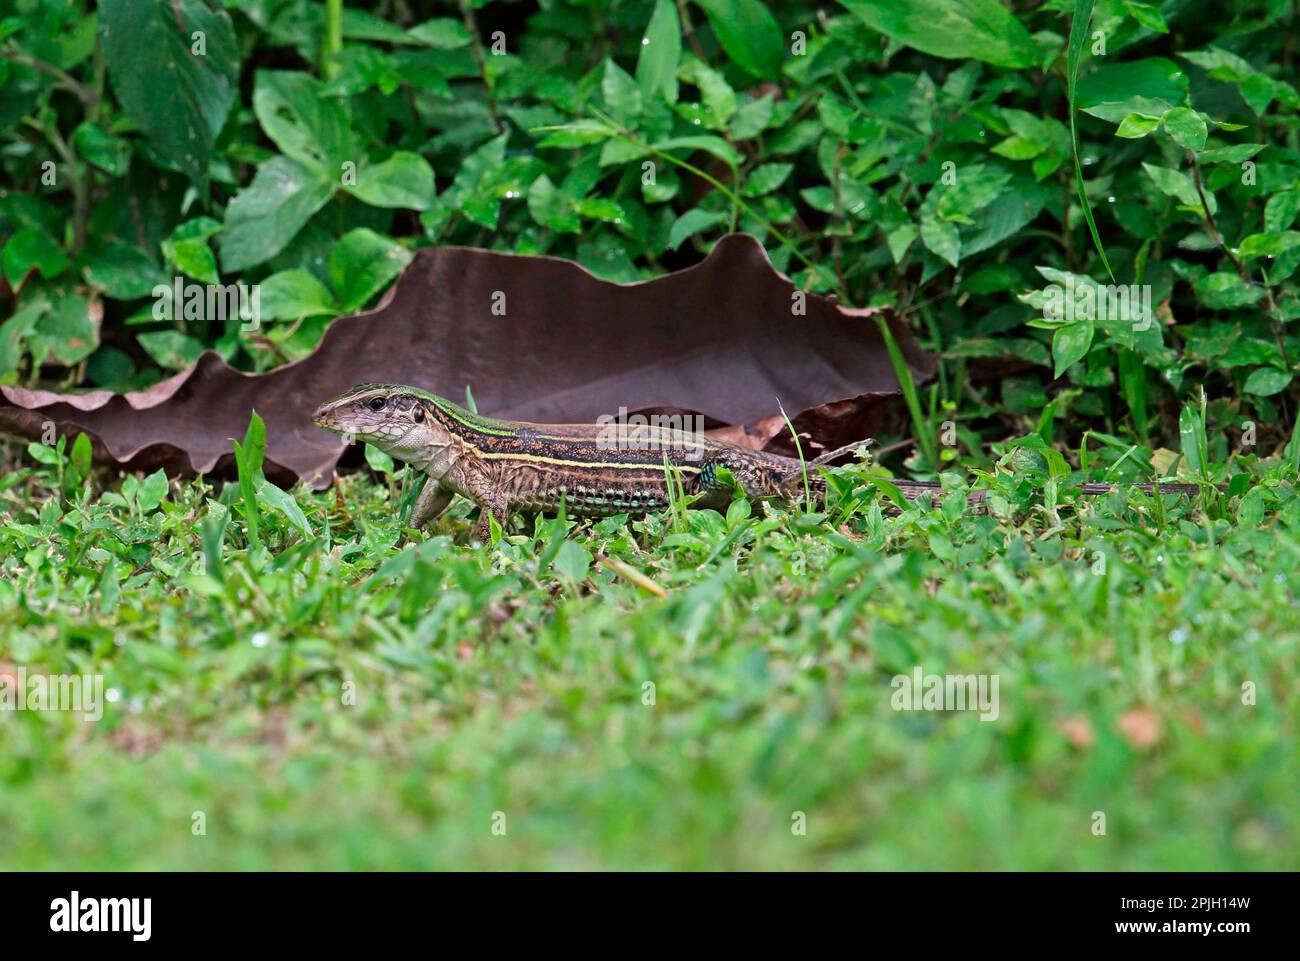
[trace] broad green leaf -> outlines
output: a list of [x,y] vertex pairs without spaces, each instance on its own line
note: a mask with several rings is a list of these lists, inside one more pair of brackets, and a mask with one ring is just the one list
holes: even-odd
[[930,217],[923,217],[921,224],[920,233],[922,241],[928,249],[955,267],[959,263],[961,248],[960,236],[957,226],[951,222]]
[[143,513],[148,513],[158,508],[166,498],[169,486],[169,480],[164,470],[160,469],[145,478],[140,484],[136,496],[136,507]]
[[656,0],[646,31],[642,39],[635,77],[644,99],[659,97],[671,104],[677,101],[678,88],[676,76],[681,54],[681,30],[675,0]]
[[725,214],[717,211],[707,211],[696,208],[688,211],[677,218],[670,229],[668,243],[668,249],[676,250],[686,239],[711,227],[725,219]]
[[165,369],[182,370],[194,363],[205,349],[203,343],[195,338],[176,330],[165,330],[140,334],[136,337],[140,345],[153,361]]
[[602,83],[602,93],[606,107],[613,118],[628,128],[635,128],[642,110],[642,93],[635,80],[612,60],[606,58]]
[[227,206],[225,228],[218,240],[223,271],[237,272],[264,262],[279,253],[297,234],[310,218],[328,202],[334,186],[287,157],[274,157],[259,168],[251,185],[241,190]]
[[148,297],[158,284],[169,284],[171,280],[140,247],[120,241],[107,241],[91,245],[79,258],[79,264],[88,281],[101,288],[108,297],[122,300]]
[[707,15],[709,24],[722,47],[733,62],[748,73],[759,78],[774,80],[778,77],[785,51],[784,40],[780,25],[760,0],[696,0]]
[[606,123],[596,120],[585,119],[550,128],[539,128],[533,132],[547,134],[538,143],[537,147],[574,148],[607,140],[617,132]]
[[1079,321],[1057,328],[1053,333],[1052,350],[1055,363],[1054,376],[1059,378],[1071,367],[1086,355],[1091,346],[1094,334],[1093,324],[1089,321]]
[[284,154],[332,186],[341,186],[345,174],[355,171],[363,157],[351,129],[345,101],[324,95],[319,81],[305,72],[261,70],[256,73],[253,97],[254,111],[264,131]]
[[705,113],[705,125],[711,129],[724,130],[736,111],[736,95],[734,90],[721,74],[693,56],[689,57],[683,65],[679,74],[680,78],[694,85],[700,90],[701,100]]
[[769,193],[779,188],[789,176],[793,169],[793,164],[787,163],[771,163],[758,166],[749,175],[745,182],[742,192],[745,196],[761,196]]
[[329,261],[330,282],[345,312],[355,311],[398,276],[411,259],[410,251],[392,240],[366,228],[358,228],[344,235],[335,246]]
[[1247,261],[1263,256],[1274,257],[1300,245],[1300,232],[1288,230],[1257,233],[1244,238],[1239,247],[1238,252],[1241,259]]
[[[1150,164],[1143,163],[1142,167],[1160,191],[1179,200],[1183,204],[1201,211],[1201,202],[1194,183],[1189,176],[1179,171]],[[1218,211],[1212,194],[1206,193],[1211,213]]]
[[73,291],[62,291],[51,300],[48,310],[37,319],[33,332],[32,355],[41,361],[53,360],[65,366],[72,366],[86,359],[99,345],[99,334],[97,317],[91,313],[89,300]]
[[1163,125],[1174,141],[1189,150],[1198,151],[1204,148],[1207,135],[1207,127],[1205,122],[1196,111],[1186,107],[1176,107],[1163,116]]
[[1261,367],[1252,372],[1247,379],[1243,388],[1244,392],[1260,396],[1272,396],[1284,390],[1291,382],[1294,376],[1293,372],[1279,369],[1274,367]]
[[418,154],[398,150],[386,160],[358,171],[355,185],[344,184],[345,190],[370,205],[387,208],[406,208],[423,211],[433,206],[436,201],[433,171],[428,162]]
[[1235,165],[1239,165],[1257,154],[1265,145],[1248,143],[1204,150],[1198,155],[1198,161],[1203,164],[1214,163],[1225,163]]
[[1194,284],[1197,296],[1203,306],[1213,309],[1230,309],[1253,304],[1265,297],[1265,290],[1253,284],[1247,284],[1235,271],[1220,271],[1206,276]]
[[471,45],[471,38],[462,20],[449,18],[437,18],[425,22],[407,31],[407,35],[421,44],[437,50],[453,50]]
[[1300,213],[1300,189],[1293,189],[1281,191],[1269,198],[1265,210],[1265,226],[1268,231],[1279,231],[1288,229],[1296,219],[1297,213]]
[[82,157],[101,170],[113,177],[120,177],[126,173],[130,158],[130,146],[126,141],[112,135],[96,124],[85,122],[77,127],[73,134],[73,144],[78,155]]
[[1158,6],[1133,0],[1124,0],[1124,7],[1133,18],[1144,27],[1159,33],[1169,33],[1169,28]]
[[1004,67],[1025,68],[1037,66],[1042,57],[1032,37],[1013,13],[997,0],[843,0],[844,6],[874,29],[898,42],[935,56],[953,59],[974,59]]
[[60,245],[44,233],[34,228],[24,227],[13,235],[4,246],[2,258],[4,274],[11,287],[18,288],[29,273],[34,270],[47,280],[60,275],[69,267],[70,261]]
[[1133,112],[1125,117],[1116,131],[1116,136],[1127,139],[1139,139],[1144,137],[1160,126],[1161,120],[1157,117],[1148,117]]
[[342,311],[330,292],[316,276],[304,270],[290,270],[274,274],[261,282],[260,305],[262,318],[269,320],[296,320],[303,317],[325,315],[336,315]]
[[[1163,57],[1150,57],[1144,59],[1100,64],[1097,69],[1080,77],[1077,84],[1077,102],[1080,109],[1090,112],[1089,108],[1099,104],[1122,102],[1135,98],[1165,101],[1172,106],[1185,102],[1189,82],[1185,71],[1175,62]],[[1131,112],[1162,115],[1164,111],[1144,110],[1136,107],[1124,111],[1121,117]]]
[[722,138],[705,135],[672,138],[655,143],[654,148],[663,151],[683,150],[692,151],[706,151],[732,167],[738,166],[740,159],[735,150]]
[[150,145],[161,157],[174,164],[206,194],[210,151],[237,95],[238,57],[234,27],[228,14],[199,0],[101,0],[99,11],[102,48],[115,94],[134,123],[147,135]]
[[395,472],[395,462],[392,456],[372,444],[364,444],[364,455],[368,465],[379,474],[389,476]]

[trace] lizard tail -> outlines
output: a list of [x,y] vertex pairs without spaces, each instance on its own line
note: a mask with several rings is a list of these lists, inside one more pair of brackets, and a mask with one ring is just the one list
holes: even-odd
[[801,479],[805,469],[811,469],[829,462],[845,454],[857,451],[874,444],[874,438],[868,438],[828,451],[824,452],[813,459],[805,462],[781,477],[779,483],[783,488]]

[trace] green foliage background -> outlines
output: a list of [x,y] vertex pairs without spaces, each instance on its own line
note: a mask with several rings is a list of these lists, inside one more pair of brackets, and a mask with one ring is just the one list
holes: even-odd
[[[454,243],[575,258],[603,278],[634,281],[695,261],[726,230],[752,231],[800,285],[857,303],[894,303],[946,364],[922,404],[922,419],[955,418],[968,453],[979,461],[984,439],[1007,436],[1007,419],[1067,421],[1152,445],[1176,437],[1176,405],[1195,383],[1208,385],[1216,456],[1227,454],[1225,428],[1258,421],[1266,443],[1293,409],[1300,196],[1295,2],[1049,2],[1014,11],[995,0],[850,0],[838,6],[748,0],[441,3],[413,0],[362,6],[292,0],[107,0],[0,0],[1,161],[0,380],[125,388],[150,383],[211,347],[235,364],[261,370],[310,351],[331,317],[372,303],[420,245]],[[1158,322],[1139,334],[1128,323],[1043,320],[1040,290],[1050,283],[1107,281],[1150,283]],[[237,319],[155,319],[152,289],[180,274],[189,282],[261,283],[263,329],[241,333]],[[1078,167],[1106,260],[1093,242],[1075,184],[1066,46],[1072,17],[1078,21]],[[989,381],[989,359],[1009,363]]]

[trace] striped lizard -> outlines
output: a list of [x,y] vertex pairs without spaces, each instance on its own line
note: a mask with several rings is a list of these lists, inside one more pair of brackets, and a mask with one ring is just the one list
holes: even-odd
[[[643,514],[669,506],[672,496],[668,465],[680,476],[682,493],[699,495],[692,506],[726,509],[731,494],[717,472],[725,467],[749,498],[791,500],[803,495],[805,475],[810,492],[817,498],[825,497],[825,478],[811,469],[869,443],[867,439],[806,461],[742,448],[696,434],[648,425],[610,424],[540,424],[495,420],[471,412],[443,398],[409,386],[371,383],[357,386],[319,406],[313,421],[325,430],[371,444],[429,476],[413,508],[410,526],[419,529],[443,511],[456,493],[471,499],[481,508],[475,536],[487,543],[491,516],[504,528],[511,511],[555,512],[563,502],[569,515],[599,517],[622,513]],[[940,484],[890,478],[890,482],[907,498],[943,493]],[[1115,489],[1110,483],[1082,484],[1084,495],[1100,495]],[[1196,491],[1195,485],[1161,485],[1161,493]],[[980,508],[985,491],[971,492],[970,505]],[[1149,492],[1151,485],[1135,485]]]

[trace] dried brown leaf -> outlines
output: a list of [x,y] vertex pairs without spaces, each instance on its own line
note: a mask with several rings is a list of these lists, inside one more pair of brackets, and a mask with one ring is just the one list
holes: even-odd
[[832,299],[808,294],[805,316],[792,313],[795,289],[771,264],[761,243],[746,234],[723,238],[702,263],[647,282],[616,284],[600,280],[572,261],[455,247],[421,249],[380,307],[333,323],[312,355],[259,376],[234,370],[214,353],[206,353],[190,368],[141,392],[65,394],[0,386],[0,428],[36,440],[50,420],[62,435],[89,434],[98,460],[133,470],[167,469],[172,474],[231,472],[231,439],[241,438],[255,409],[267,426],[266,473],[280,483],[302,478],[323,489],[344,449],[342,440],[313,427],[309,416],[320,402],[362,381],[406,382],[462,402],[468,386],[484,415],[541,422],[588,422],[620,412],[685,411],[701,414],[720,437],[753,447],[792,451],[777,401],[793,413],[796,429],[809,435],[805,455],[867,436],[880,422],[880,405],[900,389],[872,315],[883,312],[918,381],[932,376],[935,361],[918,348],[903,322],[888,309],[845,309]]

